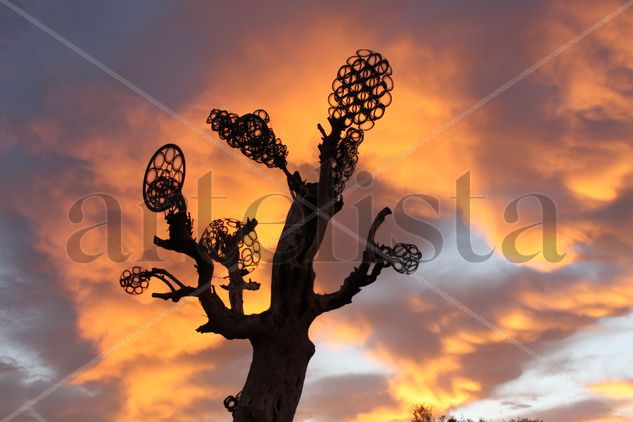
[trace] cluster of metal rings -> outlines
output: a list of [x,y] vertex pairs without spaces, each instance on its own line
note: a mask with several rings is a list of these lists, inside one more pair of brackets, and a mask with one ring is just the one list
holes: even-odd
[[225,398],[223,402],[224,406],[227,410],[228,412],[233,413],[235,412],[239,403],[241,392],[234,396],[230,395]]
[[245,234],[239,239],[233,239],[236,232],[242,228],[243,224],[240,220],[225,218],[212,221],[205,230],[200,239],[199,243],[203,250],[207,252],[210,257],[216,256],[221,259],[226,259],[230,248],[233,242],[237,241],[238,256],[237,259],[238,269],[244,274],[252,272],[257,266],[261,257],[261,248],[255,230]]
[[391,247],[383,246],[382,251],[393,268],[397,272],[409,275],[416,271],[420,263],[422,255],[417,246],[413,244],[399,243]]
[[353,128],[349,128],[346,132],[345,138],[341,139],[337,147],[337,153],[335,158],[332,162],[332,178],[334,182],[334,189],[337,194],[342,194],[346,183],[353,174],[358,160],[358,148],[364,139],[363,131]]
[[183,209],[184,203],[181,192],[184,183],[186,166],[184,155],[181,149],[175,144],[166,144],[158,149],[151,158],[145,172],[143,187],[143,194],[144,202],[148,209],[154,212],[159,212],[171,210]]
[[358,50],[355,56],[348,58],[346,64],[339,69],[337,76],[332,85],[333,92],[329,96],[329,116],[339,119],[343,117],[346,127],[354,125],[363,130],[371,129],[374,125],[375,120],[379,119],[384,115],[385,109],[391,102],[392,98],[390,92],[393,88],[392,69],[388,61],[378,53],[370,50]]
[[218,133],[219,137],[224,140],[233,148],[239,148],[244,155],[257,162],[262,163],[269,167],[285,168],[287,164],[286,157],[288,153],[287,148],[275,135],[273,131],[269,126],[270,118],[267,112],[260,109],[242,116],[219,109],[212,109],[206,123],[211,124],[211,129]]
[[149,281],[151,277],[151,273],[139,266],[135,266],[130,270],[128,269],[124,270],[120,277],[120,285],[128,294],[135,295],[142,294],[149,286]]

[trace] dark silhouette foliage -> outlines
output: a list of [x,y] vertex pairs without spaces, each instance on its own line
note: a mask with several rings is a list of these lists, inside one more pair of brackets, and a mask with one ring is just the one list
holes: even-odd
[[[420,404],[413,407],[413,416],[410,422],[488,422],[487,420],[482,418],[475,420],[472,419],[452,416],[444,416],[434,417],[432,407],[421,405]],[[542,420],[525,418],[514,419],[504,420],[504,422],[543,422]]]

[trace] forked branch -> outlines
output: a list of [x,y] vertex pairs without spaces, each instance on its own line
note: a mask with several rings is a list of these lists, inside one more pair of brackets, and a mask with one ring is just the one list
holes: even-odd
[[[197,245],[190,235],[186,237],[170,238],[157,244],[168,244],[171,250],[178,251],[192,257],[195,261],[198,275],[198,287],[194,288],[180,283],[174,276],[173,280],[180,288],[168,293],[152,295],[160,299],[177,301],[181,298],[187,296],[197,297],[208,318],[208,322],[197,329],[199,333],[211,332],[223,335],[226,339],[241,338],[248,338],[258,326],[259,317],[255,315],[251,316],[245,316],[241,313],[226,307],[221,299],[217,294],[212,284],[212,280],[214,268],[213,262],[202,254],[202,250]],[[193,242],[196,246],[192,252],[188,246]]]
[[[152,293],[152,297],[159,298],[165,300],[171,300],[174,302],[178,302],[181,298],[194,295],[195,289],[182,283],[174,276],[165,269],[154,268],[150,271],[152,276],[162,281],[170,288],[170,292],[164,293]],[[179,288],[174,288],[173,282]]]
[[202,235],[200,241],[200,249],[208,258],[221,264],[228,270],[229,284],[221,286],[229,291],[229,297],[231,309],[239,314],[243,314],[243,290],[257,290],[260,285],[256,282],[245,282],[243,277],[254,269],[260,258],[260,248],[255,229],[258,223],[256,219],[248,219],[244,223],[234,219],[218,219],[211,222]]
[[[244,316],[240,306],[237,310],[227,308],[211,284],[214,269],[213,262],[193,237],[192,228],[192,220],[181,192],[185,177],[185,156],[177,145],[167,144],[158,149],[151,158],[147,167],[143,184],[144,201],[149,210],[156,212],[164,212],[169,228],[169,237],[164,239],[154,236],[154,243],[161,248],[183,254],[193,259],[198,275],[197,288],[183,283],[165,269],[155,268],[148,270],[137,267],[124,271],[119,282],[128,294],[140,294],[149,287],[149,279],[155,278],[161,281],[169,288],[168,292],[153,293],[152,297],[177,302],[184,297],[197,297],[209,320],[197,330],[201,332],[214,332],[229,338],[248,338],[261,322],[258,316]],[[231,237],[225,238],[229,243],[224,243],[226,256],[240,257],[237,244],[258,223],[254,220],[249,220]],[[253,289],[257,283],[244,283],[240,272],[232,272],[239,275],[241,283]],[[229,265],[230,269],[238,265]]]
[[366,247],[363,253],[362,261],[359,266],[355,268],[345,280],[338,291],[333,293],[322,295],[318,295],[319,308],[320,312],[327,312],[341,307],[352,302],[353,296],[360,292],[362,288],[374,282],[380,274],[382,269],[390,265],[381,248],[375,242],[375,236],[378,229],[382,224],[387,216],[391,214],[390,208],[383,208],[375,218],[368,233]]

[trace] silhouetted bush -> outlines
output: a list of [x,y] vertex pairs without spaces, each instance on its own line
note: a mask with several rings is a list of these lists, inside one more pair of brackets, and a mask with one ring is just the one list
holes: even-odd
[[[419,404],[413,407],[413,417],[410,422],[487,422],[483,417],[476,420],[467,418],[459,418],[452,416],[442,416],[435,418],[433,415],[433,410],[431,407]],[[518,419],[512,419],[506,420],[503,422],[543,422],[542,420],[525,418],[520,418]]]

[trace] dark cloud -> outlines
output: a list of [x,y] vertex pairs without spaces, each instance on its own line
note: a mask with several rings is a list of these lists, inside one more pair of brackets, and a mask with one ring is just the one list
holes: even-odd
[[341,421],[363,412],[369,412],[379,407],[394,405],[395,401],[387,392],[387,380],[384,375],[366,374],[354,374],[350,375],[340,375],[324,377],[308,384],[304,390],[300,407],[299,418],[320,421]]
[[[59,287],[58,275],[50,264],[49,258],[34,248],[35,240],[30,223],[22,217],[3,211],[0,215],[0,229],[4,234],[0,240],[2,253],[0,260],[0,311],[2,347],[0,351],[0,389],[3,399],[0,404],[0,412],[4,415],[9,414],[62,378],[93,358],[97,352],[94,347],[76,334],[76,316],[72,302]],[[96,420],[108,420],[105,410],[117,409],[119,399],[116,382],[105,381],[85,384],[81,386],[65,385],[54,393],[54,399],[46,399],[34,407],[36,411],[45,415],[46,420],[83,420],[87,417]]]
[[[401,40],[411,40],[412,49],[396,54],[392,62],[402,80],[418,81],[420,88],[471,104],[551,51],[550,25],[584,29],[578,21],[561,13],[549,2],[407,2],[387,5],[383,2],[320,3],[286,2],[248,5],[231,3],[67,2],[48,4],[26,1],[15,3],[173,109],[182,111],[200,94],[208,95],[203,101],[269,107],[260,101],[275,103],[274,93],[287,84],[301,85],[302,63],[323,65],[324,58],[365,46],[391,53]],[[6,414],[91,357],[98,347],[78,337],[76,305],[63,291],[58,264],[34,245],[47,240],[42,221],[65,225],[66,203],[92,191],[134,190],[120,166],[143,159],[166,136],[156,124],[164,115],[108,76],[5,8],[0,6],[0,57],[5,65],[0,75],[1,160],[0,189],[7,200],[0,206],[2,295],[0,373],[3,400],[0,411]],[[513,309],[526,313],[537,323],[525,344],[541,353],[598,318],[569,308],[553,309],[520,301],[524,292],[544,292],[556,297],[587,279],[605,289],[628,274],[633,190],[628,178],[612,201],[587,209],[586,200],[570,190],[562,170],[542,171],[544,158],[554,157],[607,168],[621,153],[611,147],[628,145],[632,122],[604,106],[561,113],[551,111],[566,101],[566,85],[542,71],[534,73],[465,121],[477,141],[467,148],[477,166],[472,171],[487,195],[502,204],[526,192],[543,192],[556,199],[561,221],[597,226],[578,247],[579,264],[547,273],[499,262],[477,266],[464,262],[454,249],[454,215],[452,211],[424,219],[439,226],[446,241],[442,257],[422,267],[420,274],[484,317],[500,324]],[[402,277],[386,269],[384,276],[354,299],[354,303],[336,314],[344,323],[371,326],[365,350],[380,348],[395,357],[423,365],[444,354],[442,340],[462,332],[480,333],[481,325],[434,293],[419,279]],[[371,407],[396,405],[383,374],[339,375],[308,382],[299,412],[302,418],[343,420]],[[214,367],[202,369],[187,381],[214,392],[183,407],[182,414],[197,420],[228,420],[220,400],[240,390],[249,366],[250,348],[245,342],[226,342],[217,348],[172,358]],[[460,368],[439,378],[435,387],[449,392],[455,374],[479,383],[478,399],[491,394],[495,387],[520,376],[531,357],[507,343],[485,342],[455,358]],[[127,398],[119,379],[66,386],[35,408],[49,420],[111,420]],[[372,186],[345,197],[347,209],[336,219],[364,238],[372,217],[383,206],[393,206],[405,193],[388,174],[377,177]],[[360,244],[334,229],[331,254],[319,257],[318,288],[323,291],[335,290],[359,259]],[[619,64],[610,45],[594,45],[588,60],[603,64],[619,95],[632,96],[631,68]],[[546,420],[575,421],[605,413],[595,402],[587,401],[557,408],[539,416]],[[430,245],[415,235],[415,226],[397,227],[391,218],[379,234],[381,241],[412,241],[422,246],[425,257],[433,253]],[[424,86],[428,77],[444,71],[435,64],[446,59],[464,71],[443,86]],[[322,37],[315,50],[300,43],[331,28],[340,28],[345,37]],[[171,363],[166,357],[141,358],[154,371]],[[113,291],[110,273],[98,284],[104,298]],[[110,160],[109,178],[97,172],[95,164]],[[604,314],[615,315],[629,311],[629,305],[614,306]],[[373,209],[354,207],[373,194]],[[272,80],[269,76],[280,69],[288,73]],[[189,116],[203,128],[204,116]],[[433,157],[422,157],[419,165],[432,164]],[[418,300],[426,306],[418,309],[408,302]],[[311,166],[298,162],[305,175]],[[161,419],[159,410],[146,416]],[[226,97],[234,91],[240,100]],[[122,366],[140,363],[133,359]]]
[[553,420],[552,421],[568,422],[591,421],[601,417],[607,417],[612,414],[606,406],[598,400],[590,399],[588,400],[583,400],[571,404],[559,406],[546,411],[537,416],[545,421]]

